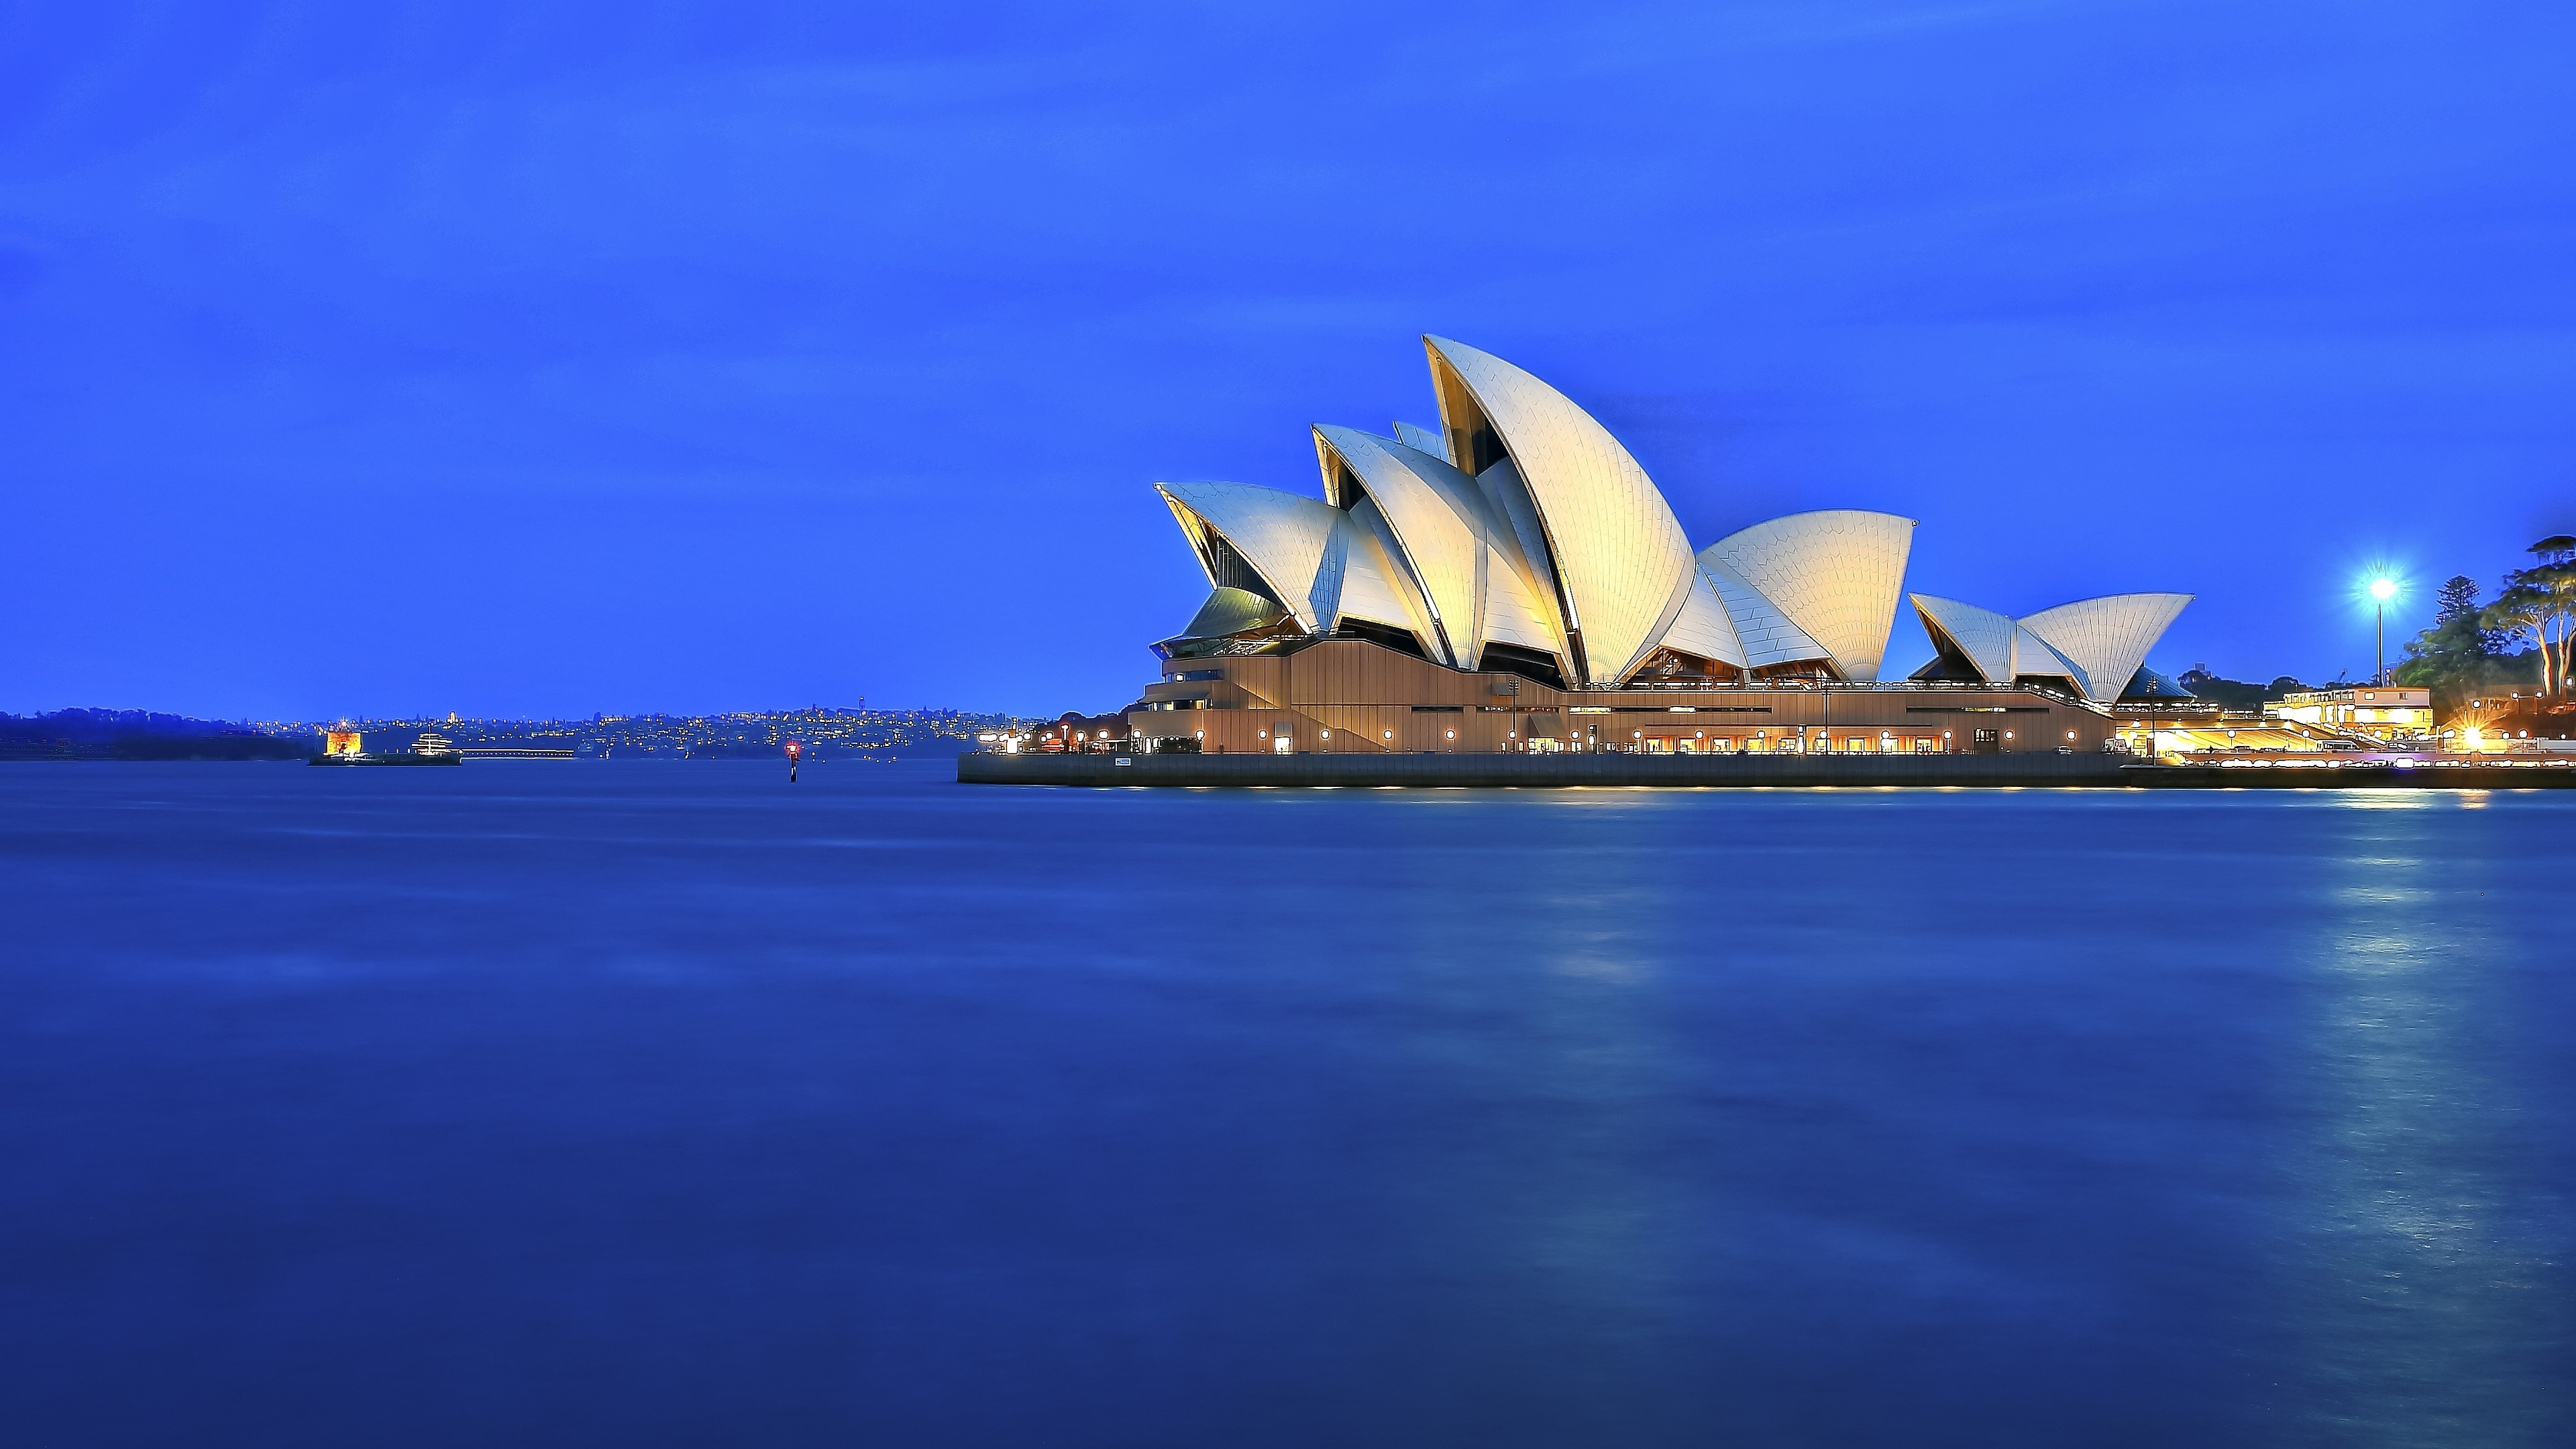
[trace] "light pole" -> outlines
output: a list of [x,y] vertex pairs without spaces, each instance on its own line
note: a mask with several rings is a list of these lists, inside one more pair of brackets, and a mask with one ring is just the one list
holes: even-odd
[[2384,621],[2385,605],[2397,593],[2397,584],[2392,580],[2381,576],[2370,584],[2369,591],[2375,602],[2376,669],[2374,684],[2381,687],[2387,685],[2384,651]]

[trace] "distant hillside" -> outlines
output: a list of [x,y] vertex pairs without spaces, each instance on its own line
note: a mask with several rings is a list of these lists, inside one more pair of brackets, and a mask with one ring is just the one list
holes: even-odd
[[2280,676],[2267,685],[2221,678],[2199,670],[2191,670],[2181,675],[2178,682],[2197,697],[2217,704],[2231,712],[2259,714],[2266,703],[2279,700],[2289,693],[2308,690],[2312,687],[2290,676]]
[[92,709],[70,709],[26,716],[0,713],[0,759],[253,760],[295,760],[307,756],[312,746],[304,740],[263,735],[245,726],[148,711]]

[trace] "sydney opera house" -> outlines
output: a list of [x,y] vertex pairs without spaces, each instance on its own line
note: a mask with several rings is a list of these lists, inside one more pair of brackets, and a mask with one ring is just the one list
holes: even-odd
[[[1392,437],[1326,424],[1313,428],[1322,497],[1225,482],[1157,484],[1211,586],[1189,625],[1156,645],[1164,675],[1127,714],[1128,733],[1142,748],[1274,753],[1639,751],[1936,753],[2099,750],[2115,735],[2111,705],[2150,679],[2144,657],[2191,596],[2156,592],[2086,599],[2018,617],[1943,597],[1903,593],[1914,520],[1856,509],[1805,512],[1752,524],[1695,551],[1655,482],[1600,422],[1529,372],[1470,346],[1426,337],[1439,426],[1394,425]],[[1934,646],[1934,658],[1900,683],[1877,683],[1900,598],[1908,596]]]

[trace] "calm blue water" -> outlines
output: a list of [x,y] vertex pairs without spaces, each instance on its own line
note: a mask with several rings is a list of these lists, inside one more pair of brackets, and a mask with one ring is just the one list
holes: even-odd
[[956,787],[943,764],[818,766],[794,789],[769,764],[487,764],[420,772],[228,765],[0,766],[0,1422],[11,1445],[2564,1444],[2576,1438],[2575,795],[1758,792],[1075,792]]

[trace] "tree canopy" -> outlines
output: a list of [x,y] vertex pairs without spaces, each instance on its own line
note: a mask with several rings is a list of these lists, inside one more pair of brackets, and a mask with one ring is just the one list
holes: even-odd
[[2511,639],[2527,639],[2539,649],[2543,694],[2554,698],[2567,693],[2571,648],[2576,646],[2576,537],[2557,535],[2540,540],[2528,548],[2536,563],[2507,574],[2497,599],[2484,610],[2484,624]]

